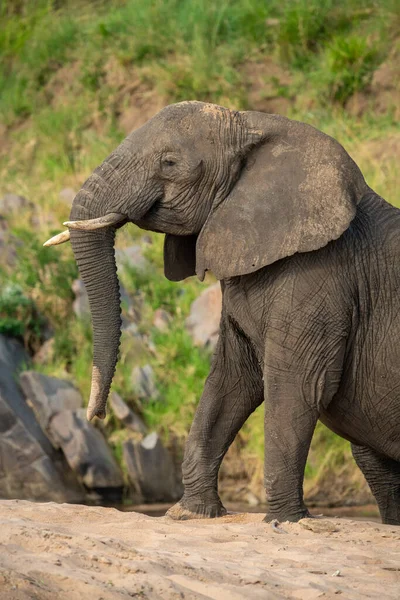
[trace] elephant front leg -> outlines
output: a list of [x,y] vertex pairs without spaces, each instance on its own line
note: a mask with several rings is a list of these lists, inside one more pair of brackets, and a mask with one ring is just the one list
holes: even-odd
[[262,373],[250,342],[227,317],[221,323],[220,337],[208,379],[196,413],[186,445],[184,461],[182,466],[184,490],[183,498],[166,513],[174,519],[207,518],[222,516],[226,513],[218,494],[218,473],[223,458],[235,436],[249,416],[263,402],[263,392]]
[[[265,520],[291,521],[296,522],[302,518],[310,516],[303,499],[303,483],[305,466],[313,434],[321,411],[327,408],[337,391],[341,379],[345,342],[345,338],[336,322],[331,328],[329,320],[322,326],[317,324],[305,310],[312,307],[312,303],[302,303],[300,311],[294,294],[290,303],[296,310],[290,313],[276,312],[271,324],[266,344],[264,373],[265,389],[265,486],[268,504],[268,510]],[[329,313],[323,314],[328,319]]]

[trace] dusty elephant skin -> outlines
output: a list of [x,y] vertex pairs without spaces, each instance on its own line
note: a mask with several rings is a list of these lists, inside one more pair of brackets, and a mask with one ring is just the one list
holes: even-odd
[[318,418],[339,435],[352,441],[353,454],[376,497],[384,523],[400,525],[400,348],[398,342],[400,330],[400,213],[369,188],[357,166],[338,142],[304,123],[257,112],[238,112],[199,102],[186,102],[167,107],[133,133],[95,170],[74,199],[69,225],[73,250],[89,295],[94,331],[94,365],[88,417],[103,416],[117,357],[120,334],[120,303],[113,244],[116,229],[129,221],[147,229],[166,233],[164,252],[166,277],[176,280],[211,270],[221,282],[223,301],[220,335],[210,372],[187,443],[183,468],[184,497],[169,513],[174,518],[214,517],[226,514],[217,493],[217,477],[222,458],[245,420],[265,398],[265,485],[269,508],[266,520],[297,521],[309,514],[303,502],[303,473],[310,443]]

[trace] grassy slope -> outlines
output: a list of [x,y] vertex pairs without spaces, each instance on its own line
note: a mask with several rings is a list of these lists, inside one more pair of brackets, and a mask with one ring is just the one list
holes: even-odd
[[[394,64],[399,55],[398,36],[400,6],[398,1],[314,0],[227,0],[217,3],[200,0],[121,0],[110,4],[39,0],[34,3],[9,1],[0,4],[0,171],[2,190],[23,194],[34,203],[34,208],[9,218],[10,225],[25,243],[19,251],[19,267],[11,273],[2,268],[0,290],[6,283],[6,292],[0,298],[0,330],[21,333],[22,322],[26,343],[35,349],[40,344],[40,321],[31,299],[56,331],[54,355],[41,369],[50,374],[72,377],[87,398],[89,386],[91,335],[90,326],[73,317],[71,283],[77,273],[69,246],[43,250],[40,243],[58,229],[69,208],[59,200],[58,192],[66,185],[78,189],[91,170],[123,139],[123,116],[136,107],[140,118],[146,115],[146,104],[155,105],[185,99],[207,100],[237,108],[264,108],[272,96],[289,116],[306,121],[339,139],[362,168],[370,185],[400,207],[393,149],[399,148],[398,116],[387,100],[382,112],[374,95],[362,95],[381,65]],[[156,355],[125,337],[115,386],[130,403],[144,411],[148,424],[184,439],[208,369],[209,355],[204,351],[193,348],[184,329],[184,320],[193,299],[203,287],[194,279],[175,285],[162,278],[161,237],[154,235],[149,252],[156,266],[150,276],[126,273],[124,279],[128,292],[146,302],[140,329],[154,336]],[[348,445],[321,427],[316,434],[307,470],[310,486],[330,473],[332,465],[350,471]],[[164,401],[141,408],[130,383],[130,372],[135,360],[152,361]],[[260,480],[262,449],[262,413],[257,410],[241,433],[235,453],[246,457],[256,481]],[[154,309],[164,307],[174,315],[173,326],[167,334],[154,333],[151,326]],[[106,426],[116,445],[116,453],[124,436],[111,415]],[[142,234],[131,226],[119,234],[118,245],[128,245]],[[358,97],[363,103],[363,113],[356,118],[348,110]]]

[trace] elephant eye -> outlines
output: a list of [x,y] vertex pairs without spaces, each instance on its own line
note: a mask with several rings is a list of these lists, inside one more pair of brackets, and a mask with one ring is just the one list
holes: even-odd
[[171,167],[175,165],[177,163],[174,160],[170,159],[165,159],[162,161],[162,165],[167,167]]

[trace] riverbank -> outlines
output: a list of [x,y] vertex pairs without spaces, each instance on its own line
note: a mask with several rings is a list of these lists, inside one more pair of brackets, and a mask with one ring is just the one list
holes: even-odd
[[338,519],[306,519],[296,524],[284,523],[277,528],[262,522],[262,515],[246,513],[228,516],[220,519],[175,522],[166,517],[155,518],[133,512],[122,512],[114,509],[76,505],[36,504],[25,501],[0,501],[0,597],[5,600],[115,600],[121,598],[201,600],[286,599],[309,600],[316,598],[333,599],[339,595],[354,600],[381,599],[383,586],[386,600],[397,599],[400,585],[400,527]]
[[[336,517],[358,520],[366,520],[376,522],[380,522],[380,517],[378,508],[376,504],[368,504],[357,506],[340,506],[334,507],[326,506],[310,507],[310,513],[316,516],[322,515],[325,517]],[[129,506],[130,505],[114,507],[124,512],[135,512],[152,517],[163,517],[172,504],[166,503],[159,503],[157,504],[145,504]],[[266,511],[266,506],[261,505],[253,506],[237,503],[225,502],[224,505],[227,509],[229,513],[262,513]]]

